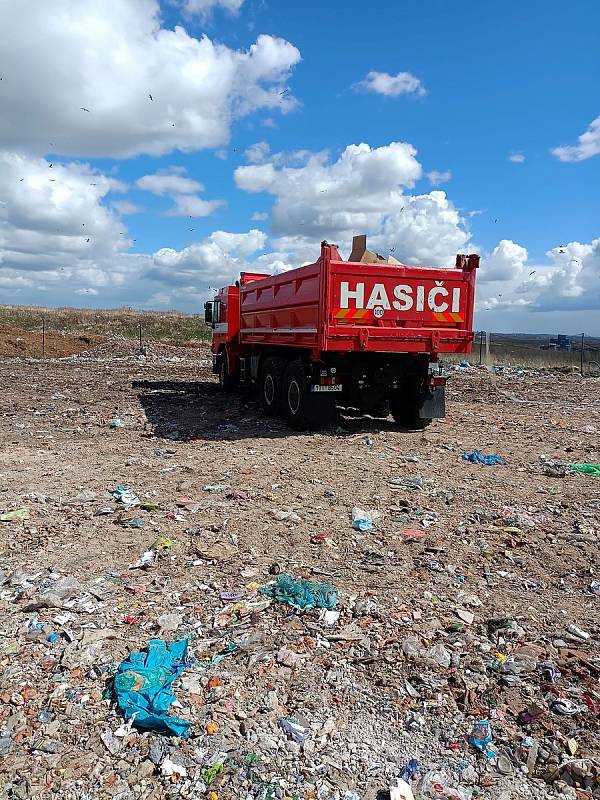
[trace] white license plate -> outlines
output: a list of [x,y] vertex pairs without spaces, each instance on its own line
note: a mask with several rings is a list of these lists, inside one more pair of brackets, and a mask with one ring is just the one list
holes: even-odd
[[311,385],[311,392],[341,392],[343,387],[339,384],[337,385]]

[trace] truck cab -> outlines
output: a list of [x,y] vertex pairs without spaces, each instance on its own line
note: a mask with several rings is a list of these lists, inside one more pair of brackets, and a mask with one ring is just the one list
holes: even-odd
[[204,306],[205,316],[205,322],[211,325],[212,330],[211,347],[213,366],[213,373],[219,375],[219,381],[222,388],[228,390],[234,387],[237,381],[237,367],[239,352],[240,316],[240,286],[244,286],[252,281],[270,277],[269,274],[242,272],[239,280],[234,284],[220,288],[212,301],[207,301]]

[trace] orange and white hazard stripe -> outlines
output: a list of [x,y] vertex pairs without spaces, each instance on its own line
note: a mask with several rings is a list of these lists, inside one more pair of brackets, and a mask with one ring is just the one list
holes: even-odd
[[335,319],[343,319],[347,320],[354,319],[361,319],[367,316],[369,312],[367,309],[352,309],[348,308],[346,309],[339,309],[335,311],[334,316]]
[[451,324],[459,322],[464,322],[464,315],[456,312],[434,312],[433,316],[436,322],[440,324]]

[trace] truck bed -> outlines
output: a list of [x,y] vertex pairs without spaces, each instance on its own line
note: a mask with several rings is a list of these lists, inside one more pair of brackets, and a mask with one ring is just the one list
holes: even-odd
[[469,351],[473,340],[472,328],[475,275],[479,256],[457,256],[455,268],[444,269],[380,263],[370,264],[342,260],[335,246],[323,243],[320,258],[314,263],[283,274],[242,283],[240,290],[241,311],[240,326],[240,343],[280,346],[293,346],[323,351],[462,353]]

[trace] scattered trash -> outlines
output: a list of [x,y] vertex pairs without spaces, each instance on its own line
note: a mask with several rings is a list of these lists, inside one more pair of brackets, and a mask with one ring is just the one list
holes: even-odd
[[312,582],[304,580],[296,581],[288,574],[280,574],[276,581],[268,584],[261,588],[261,593],[277,601],[302,609],[314,607],[318,608],[333,609],[337,605],[338,594],[336,589],[329,583]]
[[0,514],[0,522],[25,521],[30,519],[30,512],[28,508],[24,507],[20,508]]
[[215,780],[217,776],[224,772],[224,764],[221,762],[217,762],[202,772],[202,779],[206,786],[210,786]]
[[467,741],[478,750],[484,754],[489,759],[496,757],[496,751],[490,745],[493,740],[491,726],[489,720],[480,720],[474,723],[470,734]]
[[414,794],[409,784],[403,779],[399,777],[390,785],[389,794],[390,800],[414,800]]
[[140,728],[184,737],[188,736],[190,724],[188,721],[167,714],[168,709],[176,700],[171,687],[173,682],[178,678],[187,665],[185,661],[188,643],[184,640],[167,645],[163,640],[151,639],[145,652],[132,652],[129,657],[119,665],[114,680],[114,690],[118,706],[127,720],[132,719],[135,726]]
[[119,418],[114,418],[110,420],[109,426],[111,429],[115,429],[124,427],[124,425],[123,421]]
[[130,488],[123,486],[118,486],[113,492],[113,497],[116,501],[128,506],[136,506],[140,505],[140,499]]
[[405,528],[400,531],[401,535],[408,539],[419,539],[423,538],[427,535],[425,531],[421,529],[409,528]]
[[288,521],[296,523],[300,523],[301,519],[299,515],[295,512],[290,510],[284,511],[286,510],[272,509],[270,513],[272,517],[279,521]]
[[[0,358],[9,412],[0,421],[8,449],[1,472],[2,513],[27,509],[29,520],[6,519],[0,579],[0,659],[2,666],[0,751],[5,789],[16,800],[52,796],[86,800],[91,791],[116,798],[282,800],[467,800],[505,798],[591,800],[599,790],[598,740],[600,659],[598,623],[600,494],[590,473],[578,475],[569,464],[595,460],[597,380],[554,371],[464,368],[446,388],[453,416],[421,433],[407,434],[388,421],[348,420],[349,430],[282,438],[280,422],[258,417],[256,401],[245,394],[219,397],[207,349],[164,348],[158,361],[149,340],[146,359],[63,362]],[[491,454],[505,446],[509,467],[497,472],[463,466],[462,453],[474,441]],[[354,504],[373,510],[368,531],[351,529],[349,512]],[[127,431],[107,430],[117,400]],[[171,654],[150,663],[152,636]],[[122,340],[108,341],[101,352],[123,351]],[[148,385],[132,393],[132,376]]]
[[161,775],[168,777],[173,777],[180,778],[187,777],[188,773],[186,768],[177,764],[168,758],[165,758],[161,765]]
[[569,466],[570,470],[577,473],[600,477],[600,464],[571,464]]
[[352,527],[356,530],[363,532],[371,530],[373,527],[373,523],[377,516],[377,512],[371,511],[366,511],[356,505],[352,510]]
[[138,517],[128,519],[122,519],[119,524],[124,527],[135,528],[143,528],[145,525],[145,519]]
[[291,739],[300,744],[304,743],[308,738],[310,734],[309,729],[301,725],[296,718],[283,718],[279,720],[279,724],[282,729]]
[[486,455],[477,450],[475,450],[470,453],[464,453],[462,458],[469,461],[472,463],[477,463],[485,465],[502,465],[506,464],[506,460],[502,457],[494,454]]

